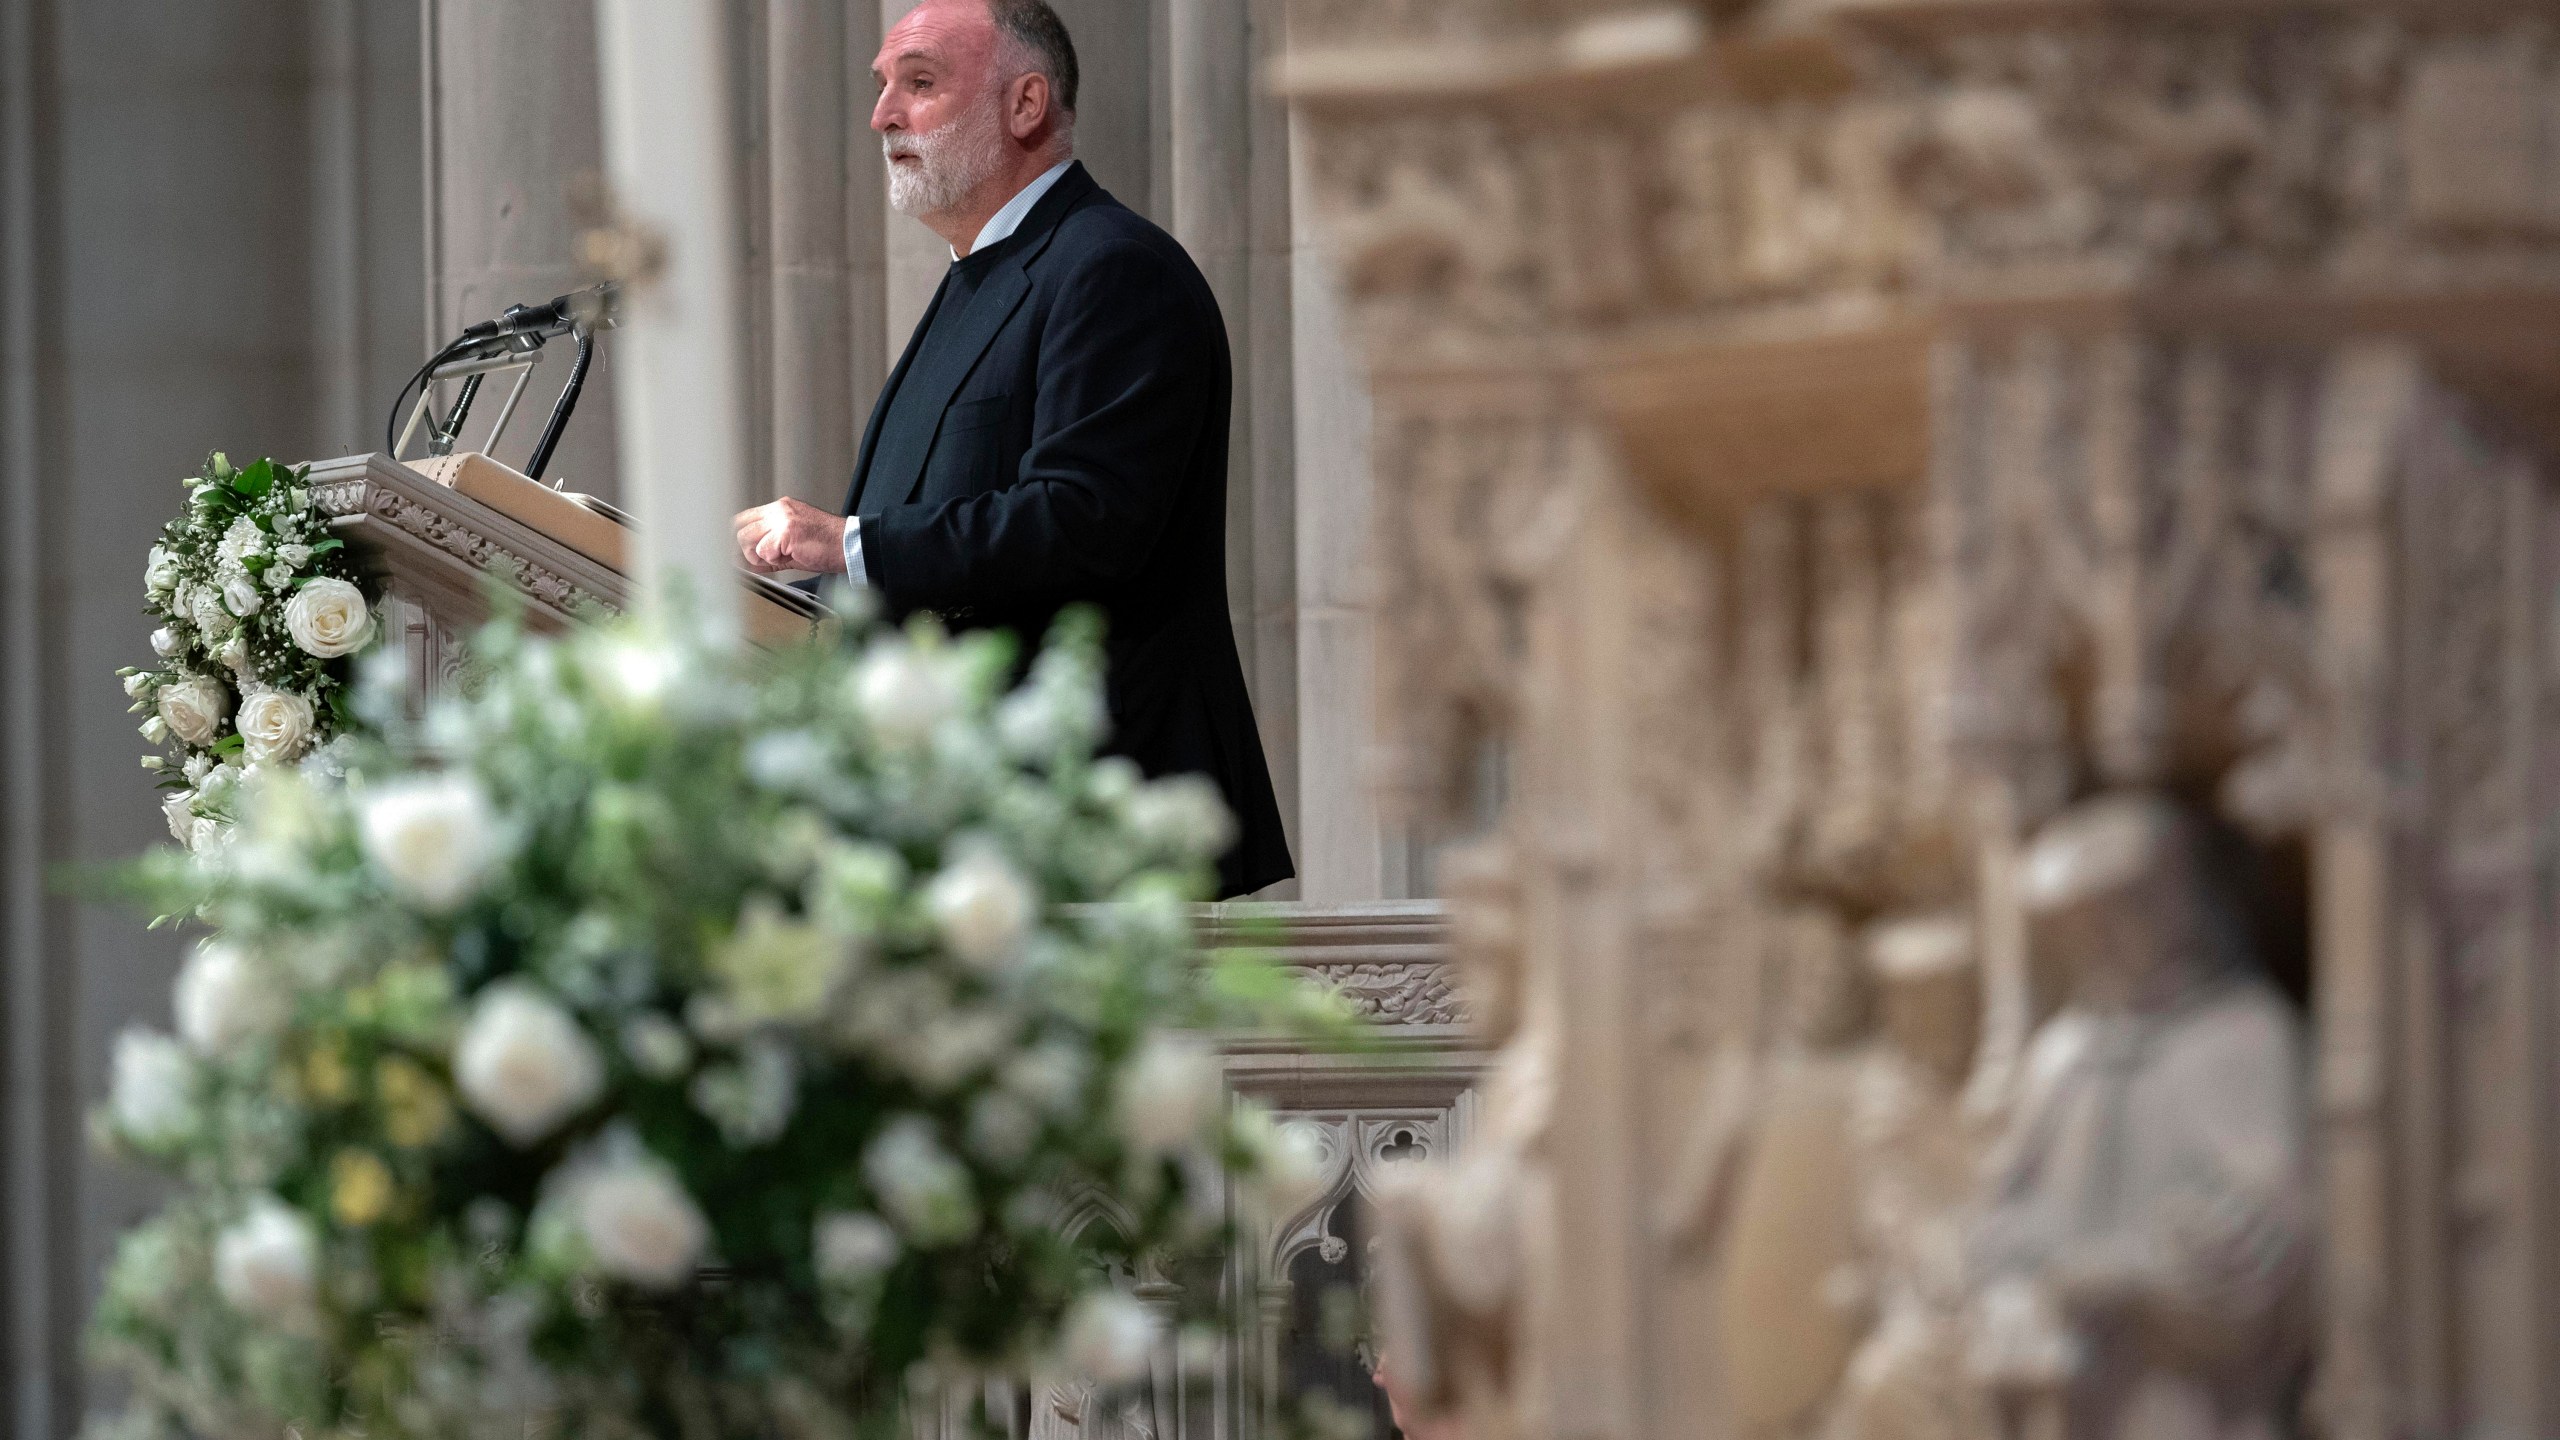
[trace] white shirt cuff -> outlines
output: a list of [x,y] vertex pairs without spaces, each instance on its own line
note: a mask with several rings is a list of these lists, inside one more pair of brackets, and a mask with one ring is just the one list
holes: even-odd
[[846,576],[850,584],[866,587],[870,584],[864,562],[858,517],[848,517],[843,538]]

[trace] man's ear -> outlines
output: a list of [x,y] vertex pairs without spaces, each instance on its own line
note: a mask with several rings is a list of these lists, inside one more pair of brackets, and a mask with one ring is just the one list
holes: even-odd
[[1010,135],[1018,141],[1029,140],[1050,118],[1053,99],[1049,78],[1037,71],[1016,78],[1007,115],[1007,125]]

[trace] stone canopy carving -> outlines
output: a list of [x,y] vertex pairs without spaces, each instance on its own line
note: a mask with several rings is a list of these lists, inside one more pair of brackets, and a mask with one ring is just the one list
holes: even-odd
[[[1371,6],[1297,0],[1277,81],[1291,99],[1376,399],[1382,727],[1391,787],[1422,820],[1477,837],[1452,872],[1454,961],[1497,1053],[1470,1160],[1399,1204],[1414,1342],[1440,1344],[1432,1379],[1478,1435],[2066,1435],[2560,1433],[2560,1321],[2550,1309],[2560,1110],[2542,1079],[2560,1034],[2547,963],[2560,868],[2544,839],[2560,758],[2560,502],[2549,461],[2560,428],[2560,27],[2536,4],[1803,0],[1646,7],[1550,0]],[[1964,935],[1960,1078],[1875,1021],[1816,1039],[1789,1020],[1819,974],[1857,974],[1884,1001],[1907,985],[1846,961],[1916,924]],[[2167,1259],[2080,1296],[2019,1225],[2072,1187],[2192,1217],[2117,1238]],[[2173,1013],[2087,1009],[2093,951],[2049,934],[2079,905],[2118,910],[2156,959],[2212,946],[2249,959],[2180,981]],[[2155,817],[2146,859],[2070,904],[2037,899],[2039,855],[2110,806]],[[2162,1056],[2194,1054],[2225,1081],[2249,1166],[2194,1171],[2215,1148],[2143,1108]],[[1763,1240],[1789,1189],[1827,1173],[1847,1197],[1822,1241]],[[2212,1313],[2175,1357],[2121,1342],[2132,1294]],[[2211,923],[2124,896],[2190,894],[2192,830],[2232,889]],[[2134,1158],[2102,1179],[2021,1135],[2115,1134]],[[1459,1232],[1511,1248],[1497,1286],[1432,1259]],[[2116,1092],[2133,1108],[2119,1128],[2072,1116]]]

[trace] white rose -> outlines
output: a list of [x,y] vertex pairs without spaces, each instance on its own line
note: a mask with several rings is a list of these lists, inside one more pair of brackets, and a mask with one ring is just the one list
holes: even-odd
[[708,1242],[708,1228],[702,1214],[671,1170],[656,1159],[641,1155],[606,1162],[577,1185],[574,1210],[578,1228],[598,1266],[612,1276],[654,1288],[673,1288],[691,1278]]
[[886,1272],[898,1260],[900,1245],[894,1230],[877,1216],[861,1212],[833,1211],[818,1216],[813,1233],[813,1263],[818,1277],[826,1283],[849,1286],[862,1284]]
[[222,590],[225,607],[234,615],[243,618],[255,614],[265,602],[255,578],[244,572],[231,574],[224,580]]
[[449,911],[472,897],[504,857],[501,831],[482,790],[470,777],[447,774],[384,787],[366,796],[361,821],[362,842],[369,859],[401,896],[430,911]]
[[454,1084],[469,1108],[520,1149],[539,1141],[601,1094],[604,1077],[602,1060],[595,1046],[567,1011],[536,990],[516,982],[501,982],[482,992],[454,1047]]
[[943,667],[904,642],[886,642],[874,645],[854,674],[855,703],[867,722],[882,739],[893,745],[916,746],[928,739],[937,725],[957,709],[961,698],[957,686]]
[[230,692],[222,683],[209,677],[191,676],[161,686],[156,699],[156,714],[178,738],[192,746],[202,747],[214,742],[231,708]]
[[155,545],[150,549],[145,576],[147,592],[154,597],[164,596],[173,589],[178,579],[178,562],[176,556],[160,545]]
[[317,1242],[309,1219],[270,1196],[261,1196],[253,1200],[243,1217],[222,1232],[215,1242],[214,1267],[217,1289],[234,1308],[253,1318],[275,1322],[291,1329],[305,1329],[312,1319],[317,1295]]
[[235,724],[244,738],[246,755],[254,762],[267,763],[289,761],[298,755],[311,738],[314,722],[314,709],[309,700],[297,694],[270,689],[250,696],[241,704]]
[[173,838],[180,844],[187,844],[192,840],[193,813],[192,808],[196,798],[195,792],[189,788],[170,792],[163,800],[162,809]]
[[1034,896],[1012,866],[990,850],[973,850],[937,874],[926,889],[925,903],[946,947],[964,962],[983,971],[1008,958],[1018,946],[1033,917]]
[[147,1143],[172,1138],[186,1129],[193,1118],[190,1096],[195,1071],[183,1047],[169,1036],[141,1029],[127,1029],[118,1035],[113,1054],[109,1108],[118,1127],[131,1138]]
[[281,977],[234,945],[218,939],[201,943],[181,968],[172,991],[177,1030],[195,1052],[208,1059],[219,1059],[241,1044],[273,1035],[290,1017],[291,997]]
[[155,654],[164,659],[174,656],[182,646],[173,629],[164,626],[155,630],[150,638],[150,644]]
[[1119,1074],[1116,1094],[1121,1131],[1130,1144],[1145,1153],[1162,1154],[1177,1151],[1195,1141],[1219,1111],[1223,1098],[1218,1058],[1206,1043],[1191,1035],[1160,1031],[1149,1034]]
[[213,852],[219,848],[226,833],[226,827],[223,821],[214,817],[198,817],[191,822],[190,831],[185,843],[189,849],[201,853]]
[[1106,1384],[1128,1383],[1145,1375],[1156,1346],[1159,1325],[1153,1313],[1137,1298],[1114,1290],[1095,1290],[1077,1299],[1061,1327],[1060,1347],[1063,1360],[1075,1372]]
[[369,629],[369,610],[362,591],[353,583],[332,577],[319,577],[302,586],[285,606],[286,627],[297,645],[310,654],[325,659],[347,655],[365,643]]
[[246,671],[249,667],[249,654],[245,636],[235,633],[222,644],[217,653],[216,659],[227,668],[237,673]]

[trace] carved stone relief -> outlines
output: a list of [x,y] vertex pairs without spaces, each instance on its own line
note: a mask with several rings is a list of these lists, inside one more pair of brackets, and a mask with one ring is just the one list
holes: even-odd
[[[1382,1193],[1381,1253],[1423,1385],[1483,1440],[1521,1435],[2166,1436],[2560,1434],[2560,1182],[2560,1106],[2544,1076],[2560,1044],[2560,985],[2546,974],[2560,886],[2546,819],[2560,802],[2560,511],[2550,461],[2560,403],[2560,25],[2535,4],[1951,5],[1918,0],[1706,5],[1698,44],[1609,48],[1643,17],[1575,5],[1456,0],[1429,13],[1312,1],[1292,9],[1287,83],[1377,397],[1385,769],[1421,819],[1464,832],[1474,757],[1492,744],[1507,758],[1512,811],[1449,866],[1455,970],[1493,1060],[1474,1145]],[[2038,877],[2108,812],[2151,836],[2107,883],[2056,898]],[[1862,975],[1880,1013],[1815,1034],[1800,1002],[1835,974]],[[2162,988],[2102,1005],[2091,977],[2129,965]],[[1944,1023],[1895,1026],[1893,1003],[1924,994]],[[2098,910],[2118,916],[2104,945],[2072,927]]]

